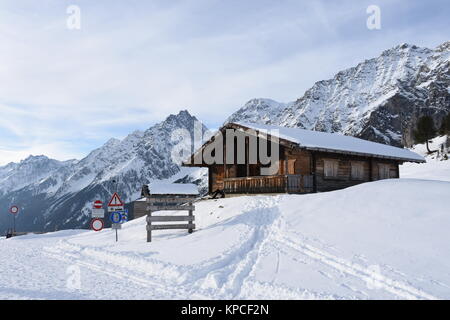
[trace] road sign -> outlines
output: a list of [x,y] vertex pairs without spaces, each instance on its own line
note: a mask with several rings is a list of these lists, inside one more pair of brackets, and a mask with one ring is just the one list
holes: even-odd
[[10,213],[15,215],[19,212],[19,208],[16,206],[12,206],[10,209]]
[[121,212],[112,212],[110,215],[110,219],[113,224],[120,224],[122,220],[122,216]]
[[123,226],[119,223],[114,223],[111,225],[112,229],[118,230],[116,229],[121,229],[121,226]]
[[128,211],[124,211],[121,215],[122,216],[121,223],[129,222],[128,221]]
[[104,206],[103,205],[102,201],[98,200],[97,199],[94,203],[93,207],[96,209],[100,209]]
[[112,197],[108,204],[108,207],[115,207],[115,208],[119,207],[123,207],[124,205],[124,204],[117,193],[118,192],[115,192]]
[[91,220],[91,229],[95,231],[99,231],[103,229],[104,225],[104,223],[102,219],[96,218]]
[[108,207],[108,212],[114,212],[123,211],[124,209],[123,205],[122,207]]
[[104,218],[104,209],[94,209],[96,208],[92,209],[92,213],[91,214],[92,218]]

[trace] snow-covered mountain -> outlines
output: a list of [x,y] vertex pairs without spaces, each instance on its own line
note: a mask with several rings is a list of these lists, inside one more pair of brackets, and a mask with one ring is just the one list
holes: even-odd
[[[11,163],[0,168],[0,207],[7,208],[13,204],[19,205],[21,209],[17,219],[17,224],[21,231],[28,230],[34,231],[86,227],[89,220],[90,209],[94,200],[99,199],[107,201],[114,191],[119,192],[125,202],[132,201],[139,197],[141,186],[151,181],[168,179],[184,181],[201,181],[202,173],[195,172],[195,169],[181,168],[171,160],[171,149],[177,142],[171,140],[172,132],[177,129],[186,129],[193,135],[194,123],[197,119],[184,110],[176,115],[171,115],[163,121],[144,131],[136,131],[121,140],[111,139],[81,160],[59,161],[42,156],[32,156],[18,163]],[[3,213],[0,217],[0,231],[10,227],[12,216]]]
[[37,184],[47,179],[55,172],[71,165],[72,164],[76,163],[76,160],[62,161],[51,159],[43,155],[37,156],[30,156],[19,163],[10,163],[0,168],[0,195],[13,191],[15,191],[31,184]]
[[240,121],[270,124],[331,132],[337,132],[387,144],[411,146],[414,141],[412,131],[419,116],[424,114],[431,115],[439,126],[443,116],[450,111],[450,40],[433,49],[421,48],[414,45],[403,44],[385,51],[379,57],[364,61],[355,67],[339,72],[331,79],[317,82],[296,101],[288,103],[281,103],[268,99],[253,99],[248,102],[226,121]]

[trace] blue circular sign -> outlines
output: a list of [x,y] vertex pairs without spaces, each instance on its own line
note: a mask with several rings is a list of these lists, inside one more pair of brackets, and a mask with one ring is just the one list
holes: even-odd
[[122,221],[122,217],[121,213],[117,212],[112,212],[110,216],[110,219],[112,223],[120,223]]

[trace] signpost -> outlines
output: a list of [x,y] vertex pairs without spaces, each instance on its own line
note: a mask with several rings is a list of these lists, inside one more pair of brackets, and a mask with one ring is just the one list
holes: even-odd
[[95,231],[101,231],[103,229],[104,225],[104,224],[103,220],[99,218],[94,218],[96,219],[92,219],[91,224],[91,229]]
[[104,218],[104,209],[94,209],[96,208],[92,209],[92,213],[91,214],[92,218]]
[[[146,212],[147,210],[147,242],[151,242],[152,238],[152,230],[178,229],[187,229],[189,233],[192,233],[195,228],[193,211],[195,210],[195,206],[193,204],[197,195],[193,194],[149,194],[146,199],[147,203]],[[188,211],[188,215],[166,216],[152,216],[153,212],[158,211],[166,211],[166,210],[170,211],[177,210],[182,211],[184,210]],[[183,224],[153,224],[156,222],[174,222],[177,221],[183,221],[188,222]]]
[[122,215],[121,212],[112,212],[110,215],[110,219],[113,224],[117,224],[121,223],[122,219]]
[[[128,210],[124,209],[124,204],[117,193],[114,193],[108,204],[108,211],[111,215],[109,217],[111,221],[111,228],[116,231],[116,241],[118,241],[118,234],[117,230],[121,228],[121,224],[128,221]],[[93,207],[91,215],[92,219],[90,225],[91,229],[95,231],[101,231],[104,227],[104,223],[103,218],[105,218],[105,211],[103,208],[103,203],[100,199],[93,202]]]
[[117,193],[118,192],[115,192],[112,197],[108,204],[108,212],[122,211],[124,208],[124,204]]
[[94,203],[93,207],[95,208],[93,209],[102,209],[103,205],[103,202],[99,200],[96,200]]
[[16,230],[16,222],[15,224],[16,217],[17,213],[18,215],[19,210],[18,206],[14,205],[12,206],[11,206],[9,211],[10,211],[11,214],[13,214],[13,234],[15,234]]
[[90,225],[92,230],[97,231],[98,231],[102,230],[104,226],[104,222],[103,221],[104,215],[103,202],[99,200],[95,200],[93,204],[93,208],[91,214],[92,219]]
[[116,243],[118,240],[118,229],[121,229],[121,224],[128,221],[128,211],[124,209],[124,203],[121,199],[117,192],[115,192],[111,198],[108,204],[108,212],[110,212],[110,219],[112,223],[111,227],[114,231],[115,229],[116,237]]

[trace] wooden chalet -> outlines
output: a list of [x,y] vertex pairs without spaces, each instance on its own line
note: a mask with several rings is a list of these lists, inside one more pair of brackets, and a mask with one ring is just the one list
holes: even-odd
[[[344,135],[299,129],[256,124],[238,123],[229,123],[224,126],[208,141],[198,150],[182,165],[193,167],[209,167],[209,193],[222,192],[226,194],[292,193],[304,193],[328,191],[344,188],[365,182],[391,178],[399,178],[399,165],[405,162],[425,162],[424,158],[412,151]],[[268,154],[272,152],[271,144],[275,139],[278,145],[279,159],[276,172],[266,175],[261,175],[261,169],[268,166],[261,164],[259,159],[255,162],[249,161],[249,144],[251,136],[266,137],[265,142],[268,146]],[[226,153],[226,129],[233,129],[238,132],[245,133],[245,150],[240,150],[244,155],[244,163],[236,161],[239,154],[236,147],[237,143],[234,144],[235,152],[233,161],[227,164]],[[223,159],[217,163],[206,163],[201,156],[206,148],[215,143],[217,148],[223,148]]]

